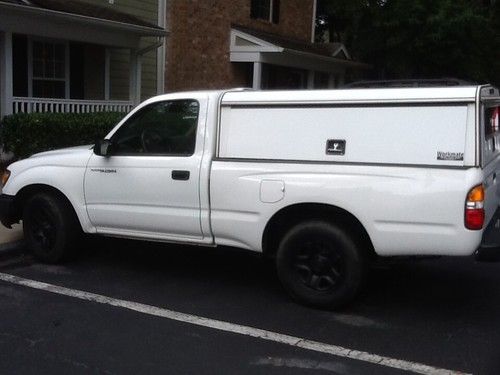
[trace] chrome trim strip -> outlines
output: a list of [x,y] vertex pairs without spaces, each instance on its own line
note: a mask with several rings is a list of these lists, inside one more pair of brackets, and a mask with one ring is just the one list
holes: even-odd
[[416,105],[439,105],[452,103],[458,105],[462,105],[475,102],[472,98],[454,98],[448,99],[444,98],[442,99],[431,99],[427,100],[423,99],[410,99],[404,100],[390,99],[381,101],[377,100],[340,100],[318,101],[247,101],[222,101],[221,105],[223,106],[245,107],[252,106],[258,107],[269,106],[286,106],[284,107],[295,106],[306,107],[310,106],[314,107],[319,106],[358,106],[362,105],[371,106],[382,106],[405,105],[411,104]]
[[464,170],[474,168],[474,166],[455,166],[443,165],[413,164],[382,163],[372,162],[374,163],[366,162],[356,162],[334,161],[325,161],[303,160],[273,159],[261,159],[239,158],[232,158],[228,157],[224,158],[216,157],[212,160],[215,162],[224,162],[247,163],[285,164],[297,164],[320,165],[335,165],[358,166],[373,166],[405,168],[418,168],[447,169],[451,169]]

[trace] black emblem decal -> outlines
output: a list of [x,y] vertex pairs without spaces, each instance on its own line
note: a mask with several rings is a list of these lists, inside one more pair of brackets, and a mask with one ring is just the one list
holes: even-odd
[[460,152],[442,152],[438,151],[437,154],[437,160],[444,160],[459,161],[463,161],[464,159],[464,154]]
[[343,155],[345,154],[346,142],[347,141],[343,140],[329,139],[331,140],[327,140],[326,150],[326,154],[329,155]]
[[91,168],[91,171],[94,172],[107,173],[105,174],[113,173],[117,173],[116,169],[109,169],[95,168]]

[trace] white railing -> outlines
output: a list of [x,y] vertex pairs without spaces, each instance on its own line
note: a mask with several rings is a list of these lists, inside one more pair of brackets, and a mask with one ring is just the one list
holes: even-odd
[[106,101],[84,100],[38,98],[14,97],[13,100],[13,113],[38,113],[42,112],[63,113],[80,113],[103,112],[128,112],[133,108],[133,104],[129,101]]

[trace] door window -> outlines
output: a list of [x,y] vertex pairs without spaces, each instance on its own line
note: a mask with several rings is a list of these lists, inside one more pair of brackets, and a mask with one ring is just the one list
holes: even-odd
[[199,110],[199,103],[195,100],[176,100],[153,103],[137,112],[123,124],[111,138],[113,150],[113,155],[157,155],[180,156],[190,156],[194,153],[196,141],[196,134]]

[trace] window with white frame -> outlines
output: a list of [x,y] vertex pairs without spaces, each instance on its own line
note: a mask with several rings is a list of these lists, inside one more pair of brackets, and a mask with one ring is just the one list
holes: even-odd
[[280,9],[280,0],[251,0],[251,18],[257,19],[261,19],[270,22],[275,23],[279,23]]
[[31,72],[31,96],[43,98],[65,98],[67,95],[67,87],[68,76],[66,67],[67,61],[67,45],[64,43],[48,41],[33,40],[31,44],[31,62],[30,66]]

